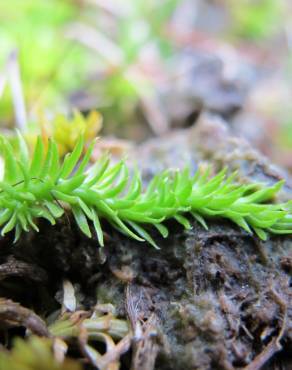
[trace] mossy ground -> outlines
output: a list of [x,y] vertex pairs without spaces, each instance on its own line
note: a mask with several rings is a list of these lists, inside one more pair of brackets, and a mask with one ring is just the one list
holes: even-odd
[[[292,364],[291,353],[292,338],[291,325],[292,316],[291,297],[292,246],[291,237],[272,237],[266,243],[225,221],[220,220],[210,221],[208,232],[194,221],[192,230],[186,231],[175,222],[168,221],[170,236],[166,239],[153,235],[161,250],[156,250],[147,244],[138,242],[121,235],[105,223],[105,248],[99,248],[97,240],[88,238],[80,232],[70,215],[65,215],[53,228],[45,222],[40,223],[40,232],[25,233],[15,245],[11,234],[1,239],[0,260],[0,295],[12,299],[31,309],[43,318],[47,318],[59,308],[62,301],[62,285],[65,279],[72,283],[78,303],[77,310],[91,310],[97,302],[102,308],[111,303],[117,318],[127,320],[131,328],[131,347],[120,358],[122,369],[174,369],[227,370],[244,368],[248,370],[282,368],[288,370]],[[243,150],[241,162],[236,158],[235,164],[245,163],[243,170],[256,165],[260,158],[245,156]],[[24,336],[24,330],[8,329],[9,337]],[[70,356],[79,357],[80,353],[75,343],[69,352]],[[201,159],[205,154],[204,150],[192,151],[190,155]],[[273,181],[273,176],[261,166],[262,176]],[[190,135],[187,131],[181,134],[188,141]],[[97,348],[102,352],[104,347],[96,343]],[[246,173],[240,169],[240,175],[244,177]],[[151,165],[156,168],[150,156]],[[92,369],[88,363],[85,369]],[[163,151],[161,140],[159,149]],[[212,161],[212,153],[207,156]],[[169,158],[166,150],[165,157]]]
[[[8,240],[2,242],[1,261],[9,259],[15,264],[27,263],[27,268],[18,273],[6,271],[5,279],[1,281],[1,290],[8,296],[34,309],[41,315],[48,314],[56,308],[55,296],[62,280],[67,277],[75,287],[79,286],[79,294],[83,307],[92,307],[97,302],[101,304],[112,304],[116,309],[117,317],[129,319],[134,333],[141,327],[141,336],[132,346],[132,358],[128,353],[122,360],[126,369],[130,360],[137,368],[150,369],[155,361],[157,369],[231,369],[246,366],[250,369],[256,368],[256,362],[263,361],[261,357],[265,351],[270,351],[270,357],[279,352],[288,356],[292,341],[291,324],[291,255],[292,245],[289,239],[277,238],[263,243],[226,223],[218,222],[210,224],[210,230],[206,231],[196,224],[187,232],[171,224],[173,232],[168,240],[159,240],[161,247],[160,251],[112,233],[105,249],[100,251],[92,241],[82,236],[74,225],[69,227],[65,218],[56,228],[50,229],[45,225],[40,233],[20,242],[12,250]],[[283,350],[275,350],[272,345],[277,339]]]

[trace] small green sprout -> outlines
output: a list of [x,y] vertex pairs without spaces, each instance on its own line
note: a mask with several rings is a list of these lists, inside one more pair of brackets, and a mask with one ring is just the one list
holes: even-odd
[[92,166],[88,166],[94,146],[93,141],[84,154],[83,137],[79,140],[73,151],[61,161],[56,142],[50,139],[46,150],[40,136],[38,140],[32,158],[29,157],[27,145],[22,136],[18,134],[19,155],[15,156],[12,146],[4,137],[0,137],[2,154],[4,159],[4,172],[0,187],[0,222],[2,236],[15,229],[15,242],[19,239],[22,231],[38,230],[37,219],[42,218],[47,219],[53,226],[64,213],[64,206],[71,209],[73,216],[82,232],[90,238],[94,229],[100,246],[104,245],[103,233],[101,223],[102,219],[106,220],[116,229],[126,235],[140,241],[146,241],[157,247],[149,232],[149,225],[154,227],[166,238],[168,234],[168,228],[162,223],[168,219],[174,219],[186,228],[192,228],[187,216],[192,216],[207,228],[205,218],[217,217],[228,219],[250,233],[254,232],[262,239],[266,239],[268,232],[276,234],[292,234],[291,201],[283,204],[266,203],[278,192],[282,185],[282,181],[270,187],[264,187],[257,184],[239,184],[235,182],[236,173],[228,177],[225,169],[215,176],[210,178],[208,169],[203,173],[198,172],[192,177],[188,168],[181,171],[167,170],[155,176],[147,188],[143,191],[141,177],[137,170],[131,177],[124,159],[112,166],[108,155],[104,155]]

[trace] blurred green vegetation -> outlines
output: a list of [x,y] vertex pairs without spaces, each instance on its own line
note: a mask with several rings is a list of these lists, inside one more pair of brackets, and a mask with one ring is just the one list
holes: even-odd
[[[67,23],[78,16],[78,7],[74,2],[67,0],[12,0],[0,2],[0,70],[5,74],[5,64],[11,51],[18,50],[21,75],[26,102],[29,108],[34,105],[48,105],[64,100],[65,95],[79,87],[82,82],[86,63],[88,62],[86,50],[80,46],[65,38],[64,29]],[[12,113],[11,94],[7,86],[4,95],[1,100],[0,111],[1,121],[11,120]]]
[[292,123],[291,119],[284,121],[280,126],[279,143],[281,147],[288,149],[292,149]]
[[0,370],[81,370],[81,365],[76,361],[66,358],[63,362],[57,361],[53,353],[53,341],[49,339],[32,336],[26,341],[22,339],[18,338],[14,341],[14,346],[11,352],[6,352],[2,350],[0,354]]
[[[184,2],[183,0],[151,0],[145,1],[125,0],[11,0],[0,2],[0,75],[4,74],[8,56],[14,50],[18,49],[21,76],[26,106],[29,112],[48,109],[53,116],[58,111],[67,112],[73,103],[84,112],[97,109],[104,115],[105,127],[113,126],[112,132],[119,127],[123,129],[129,122],[133,125],[142,116],[137,114],[137,106],[141,107],[146,121],[154,121],[153,115],[148,117],[146,103],[154,103],[152,107],[159,111],[159,104],[155,105],[161,85],[173,75],[173,59],[181,50],[175,38],[175,27],[171,29],[173,16]],[[286,4],[285,0],[221,0],[220,5],[229,15],[226,30],[231,39],[238,41],[256,42],[270,40],[285,26],[281,24]],[[13,126],[14,115],[10,87],[6,86],[3,97],[0,94],[0,122]],[[196,32],[195,26],[189,32]],[[183,23],[185,19],[178,19]]]
[[[167,0],[160,2],[153,0],[142,2],[131,0],[120,1],[120,10],[109,11],[101,6],[85,1],[81,3],[76,0],[12,0],[0,3],[0,20],[1,24],[0,35],[0,67],[4,66],[11,51],[18,49],[21,75],[26,104],[29,111],[33,108],[49,107],[55,111],[62,108],[69,94],[83,89],[92,96],[97,97],[95,106],[85,107],[89,109],[96,108],[101,109],[109,121],[122,121],[126,121],[133,112],[141,95],[153,93],[155,83],[147,64],[149,60],[149,51],[163,70],[164,60],[172,55],[173,49],[172,40],[167,36],[166,27],[167,23],[180,0]],[[65,28],[75,31],[76,23],[81,20],[86,27],[92,23],[92,29],[100,34],[109,44],[100,44],[94,50],[73,38],[65,37]],[[0,113],[2,122],[12,121],[13,115],[10,90],[7,86],[1,99]],[[97,80],[91,78],[99,68],[102,72]],[[116,52],[110,57],[112,49],[106,50],[108,45]],[[108,24],[103,23],[105,14],[108,19]],[[82,37],[88,37],[84,29]],[[107,26],[114,31],[108,33]]]
[[282,20],[284,2],[281,0],[228,0],[231,11],[233,27],[235,35],[248,39],[254,40],[258,40],[272,36],[277,31]]

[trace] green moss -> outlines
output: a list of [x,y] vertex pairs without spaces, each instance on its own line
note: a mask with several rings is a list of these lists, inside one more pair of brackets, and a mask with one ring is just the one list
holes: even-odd
[[124,234],[139,241],[146,241],[158,248],[147,227],[154,227],[166,238],[169,232],[163,222],[168,219],[174,219],[186,228],[192,228],[188,218],[191,215],[207,228],[205,219],[212,217],[227,218],[250,233],[254,232],[262,239],[267,239],[267,232],[278,234],[291,234],[292,230],[291,202],[283,204],[273,204],[269,202],[281,187],[283,182],[267,187],[256,184],[237,184],[235,181],[236,173],[228,177],[225,169],[213,177],[209,176],[209,169],[203,173],[197,172],[193,177],[187,168],[181,171],[167,170],[155,176],[146,190],[142,190],[141,176],[137,170],[131,177],[128,168],[123,160],[111,167],[108,155],[102,156],[93,166],[86,169],[94,146],[94,141],[83,156],[84,143],[82,137],[71,153],[61,161],[55,141],[50,139],[47,149],[39,136],[33,157],[29,157],[27,146],[22,136],[18,134],[19,157],[15,157],[11,144],[2,136],[1,145],[5,164],[4,175],[0,185],[0,223],[3,235],[15,229],[15,240],[20,237],[22,231],[38,230],[37,218],[45,218],[53,225],[64,212],[63,205],[69,206],[81,231],[89,237],[93,236],[90,225],[93,225],[100,246],[104,245],[101,220],[105,219],[115,228]]

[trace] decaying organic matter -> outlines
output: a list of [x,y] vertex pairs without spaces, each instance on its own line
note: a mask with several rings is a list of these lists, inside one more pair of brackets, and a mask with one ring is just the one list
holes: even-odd
[[[192,230],[186,231],[174,224],[168,225],[174,230],[167,240],[157,237],[161,247],[160,252],[114,233],[104,249],[104,258],[102,262],[92,258],[95,245],[87,240],[76,230],[74,243],[67,246],[66,257],[53,245],[54,261],[65,258],[64,262],[50,271],[49,261],[38,261],[47,272],[51,280],[50,284],[58,290],[58,283],[65,277],[69,278],[75,288],[79,283],[82,294],[78,303],[84,307],[93,305],[96,297],[99,307],[106,307],[110,302],[117,318],[128,319],[131,330],[131,334],[126,343],[131,343],[132,352],[122,356],[121,361],[125,369],[131,363],[133,369],[238,369],[245,366],[249,369],[258,369],[276,354],[280,352],[288,354],[291,343],[291,244],[290,240],[279,236],[264,243],[227,223],[211,222],[209,232],[194,222]],[[78,261],[71,256],[86,245],[84,252],[91,260],[91,280],[77,273]],[[51,333],[65,339],[63,332],[76,337],[79,333],[72,331],[72,324],[64,327],[62,321],[52,325]],[[43,228],[31,241],[36,245],[43,239],[51,241],[52,233],[47,234]],[[88,321],[88,314],[84,314],[80,322]],[[107,318],[104,328],[113,326]],[[88,336],[92,335],[87,325],[85,332]],[[33,258],[41,258],[36,253]],[[18,246],[24,250],[26,245]],[[54,230],[60,229],[58,224]]]

